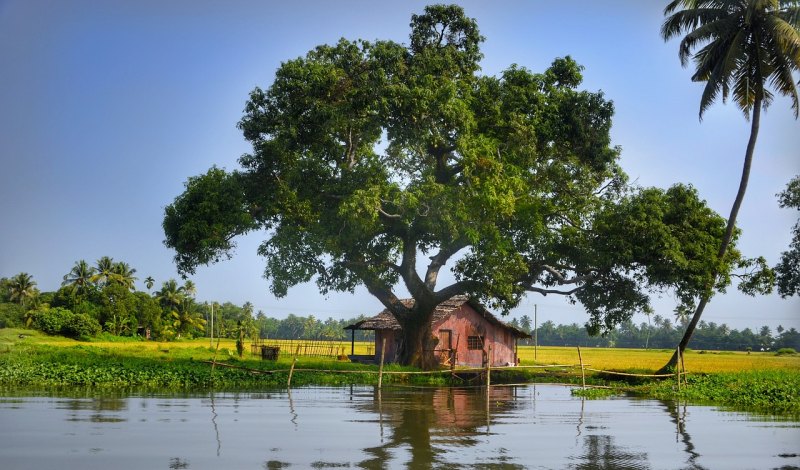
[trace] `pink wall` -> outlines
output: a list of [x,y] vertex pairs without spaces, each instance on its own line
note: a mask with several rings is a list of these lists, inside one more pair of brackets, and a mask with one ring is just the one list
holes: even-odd
[[[432,334],[439,339],[435,354],[441,358],[440,362],[444,363],[448,353],[444,350],[448,348],[443,330],[451,330],[451,347],[456,350],[456,365],[462,366],[480,367],[484,366],[483,355],[491,346],[492,366],[514,365],[516,361],[514,336],[510,330],[490,323],[467,304],[463,304],[460,308],[453,312],[443,320],[432,325]],[[385,363],[396,362],[401,338],[400,332],[389,330],[375,330],[375,359],[379,362],[383,339],[386,338]],[[467,344],[469,336],[481,336],[485,339],[483,349],[469,350]]]
[[[432,333],[440,339],[437,350],[447,349],[445,334],[442,334],[442,330],[450,330],[452,337],[452,346],[457,352],[456,365],[479,367],[484,364],[483,359],[484,351],[491,347],[492,366],[502,366],[515,364],[516,358],[514,351],[515,342],[512,331],[490,323],[467,304],[463,305],[443,320],[433,325]],[[484,347],[480,350],[468,350],[467,340],[468,336],[482,336],[484,340]],[[436,351],[441,355],[446,353]]]

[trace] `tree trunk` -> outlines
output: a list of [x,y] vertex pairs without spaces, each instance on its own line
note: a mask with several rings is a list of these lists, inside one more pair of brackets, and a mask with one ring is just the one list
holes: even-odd
[[404,365],[409,365],[425,370],[431,370],[436,367],[437,362],[434,356],[435,342],[431,329],[431,322],[434,308],[426,309],[421,311],[414,307],[411,313],[401,324],[403,328],[401,334],[402,342],[399,353],[399,362]]
[[[759,130],[762,100],[759,96],[754,103],[750,135],[746,151],[739,188],[729,216],[725,233],[717,257],[719,263],[723,260],[732,239],[737,217],[747,188],[754,150]],[[714,284],[718,273],[715,266],[712,275],[712,279],[696,309],[678,346],[681,356],[685,350],[694,332],[706,305],[711,298]],[[676,367],[679,351],[675,351],[668,363],[660,371],[664,371]]]

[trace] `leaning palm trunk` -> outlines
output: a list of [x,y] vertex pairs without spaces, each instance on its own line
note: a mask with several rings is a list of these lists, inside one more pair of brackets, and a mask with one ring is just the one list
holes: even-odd
[[[750,137],[747,146],[739,188],[728,219],[726,230],[717,257],[719,263],[723,260],[733,237],[736,221],[748,184],[752,160],[759,129],[762,99],[758,97],[754,103]],[[711,297],[711,293],[718,273],[715,267],[711,280],[694,313],[678,346],[681,356],[685,350],[693,334],[705,308]],[[677,363],[678,353],[676,350],[667,364],[661,370],[672,369]]]

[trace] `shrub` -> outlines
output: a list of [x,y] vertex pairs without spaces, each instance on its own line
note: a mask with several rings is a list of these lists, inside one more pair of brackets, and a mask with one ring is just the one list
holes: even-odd
[[61,333],[65,336],[76,338],[92,337],[98,335],[101,331],[101,326],[95,319],[86,314],[72,314],[62,327]]
[[94,336],[100,333],[101,328],[98,322],[93,318],[86,314],[76,314],[67,309],[59,307],[52,308],[42,308],[33,312],[32,317],[32,326],[37,329],[47,334],[54,335],[61,335],[74,338],[81,338]]
[[10,328],[22,326],[24,322],[24,309],[19,305],[11,303],[0,303],[0,328]]
[[781,348],[775,353],[777,356],[788,355],[792,355],[797,354],[797,351],[793,348]]
[[31,326],[47,334],[54,335],[58,335],[62,334],[62,329],[69,319],[74,315],[70,310],[59,307],[50,308],[44,307],[34,311],[31,316],[32,319]]

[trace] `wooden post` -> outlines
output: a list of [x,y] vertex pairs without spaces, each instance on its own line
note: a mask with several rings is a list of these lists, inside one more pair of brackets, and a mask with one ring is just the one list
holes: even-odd
[[538,307],[535,303],[534,316],[534,361],[537,361],[538,345]]
[[287,383],[287,388],[290,388],[294,369],[296,364],[297,358],[299,354],[300,349],[300,345],[298,345],[296,349],[295,355],[293,359],[288,378]]
[[586,386],[585,381],[585,374],[584,367],[582,359],[581,351],[579,346],[577,346],[577,349],[579,357],[579,361],[581,370],[582,383],[582,387],[585,391]]
[[680,376],[681,356],[680,348],[679,346],[676,350],[677,357],[676,364],[676,377],[677,381],[678,391],[679,393],[681,390],[681,380]]
[[683,355],[680,355],[681,368],[683,377],[684,385],[688,385],[686,373],[686,371],[684,359],[685,355],[681,354]]
[[381,355],[380,358],[379,373],[378,388],[379,390],[382,386],[382,379],[384,360],[385,354],[386,338],[383,338],[382,341]]
[[490,373],[491,375],[491,354],[492,350],[491,346],[488,346],[487,358],[486,369],[486,384],[487,394],[489,390],[491,382]]

